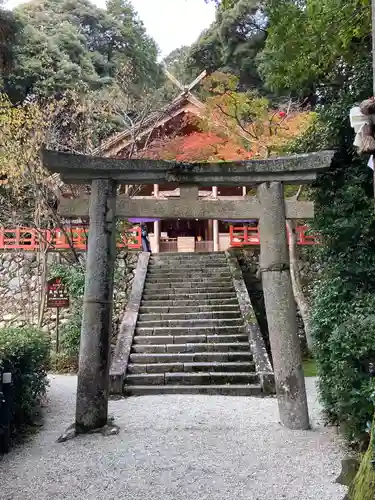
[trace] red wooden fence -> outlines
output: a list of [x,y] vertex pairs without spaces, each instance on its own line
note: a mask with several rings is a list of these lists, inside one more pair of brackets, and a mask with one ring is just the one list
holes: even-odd
[[[234,247],[246,245],[259,245],[260,243],[259,232],[258,227],[236,226],[230,225],[230,246]],[[314,236],[307,234],[310,229],[306,226],[299,226],[296,228],[297,244],[302,245],[312,245],[316,243]]]
[[[49,250],[67,250],[72,247],[77,250],[87,250],[88,229],[82,227],[66,228],[65,230],[57,229],[50,230],[20,227],[13,229],[0,228],[0,250],[10,250],[14,249],[32,251],[46,248]],[[135,227],[121,234],[117,246],[119,248],[138,249],[142,249],[141,232],[141,227]]]
[[[20,227],[12,229],[0,228],[0,250],[10,250],[14,249],[31,251],[46,248],[49,250],[67,250],[72,247],[77,250],[87,250],[88,229],[82,227],[66,228],[65,231],[58,229],[50,230]],[[236,247],[246,245],[253,245],[255,246],[260,244],[258,227],[236,226],[230,225],[230,247]],[[141,227],[135,227],[121,234],[117,246],[119,248],[138,249],[142,249],[141,231]],[[297,240],[297,244],[302,245],[312,245],[316,243],[314,236],[307,234],[309,228],[306,226],[300,226],[296,228]]]

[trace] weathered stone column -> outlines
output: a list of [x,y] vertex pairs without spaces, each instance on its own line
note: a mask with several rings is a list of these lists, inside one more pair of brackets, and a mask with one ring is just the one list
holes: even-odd
[[113,291],[114,268],[116,249],[116,182],[112,180],[92,180],[89,213],[90,220],[86,269],[85,287],[81,336],[76,411],[76,433],[82,433],[105,426],[108,416],[109,368],[110,360],[110,338],[112,326]]
[[154,221],[154,253],[160,253],[160,236],[161,234],[160,230],[161,226],[161,222],[160,220],[158,221]]
[[273,358],[276,387],[281,423],[289,429],[301,430],[309,428],[309,420],[304,377],[302,367],[302,361],[297,327],[296,308],[292,287],[289,264],[288,243],[287,245],[284,190],[281,182],[261,183],[258,188],[258,197],[262,210],[259,226],[261,247],[260,266],[270,339]]

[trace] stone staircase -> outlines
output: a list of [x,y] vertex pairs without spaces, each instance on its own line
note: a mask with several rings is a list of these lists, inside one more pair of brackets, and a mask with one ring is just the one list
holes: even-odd
[[170,254],[152,254],[149,262],[138,316],[124,382],[124,395],[190,393],[236,395],[260,395],[262,391],[249,343],[227,260],[224,253],[205,254]]

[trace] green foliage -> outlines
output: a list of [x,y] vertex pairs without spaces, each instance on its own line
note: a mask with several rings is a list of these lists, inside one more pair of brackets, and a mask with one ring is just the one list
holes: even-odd
[[339,424],[346,437],[351,441],[358,441],[366,439],[366,430],[367,422],[371,419],[373,411],[372,395],[375,387],[373,380],[369,375],[371,363],[375,362],[375,318],[372,314],[375,306],[375,301],[372,295],[366,294],[357,297],[356,301],[350,300],[350,291],[336,279],[328,287],[326,283],[321,283],[316,293],[312,319],[314,323],[315,343],[315,353],[317,357],[321,396],[330,422]]
[[303,368],[305,377],[316,377],[317,375],[317,371],[316,362],[312,359],[307,359],[303,361]]
[[61,345],[63,352],[67,354],[71,359],[77,359],[79,354],[80,342],[81,327],[82,321],[82,301],[77,301],[72,308],[71,315],[69,319],[69,322],[60,329],[61,339]]
[[314,229],[321,237],[322,244],[314,249],[315,259],[320,271],[320,278],[315,284],[313,295],[312,312],[313,333],[316,345],[315,353],[319,370],[322,401],[329,421],[340,424],[349,440],[360,440],[365,437],[364,430],[373,410],[370,398],[371,386],[366,359],[369,363],[375,355],[375,321],[372,316],[375,305],[374,297],[375,285],[375,219],[373,214],[372,181],[371,171],[363,160],[358,158],[352,147],[353,135],[345,115],[350,96],[342,90],[333,105],[321,111],[320,122],[315,122],[306,138],[306,147],[326,147],[334,144],[338,150],[329,172],[323,175],[316,184],[313,193],[316,209]]
[[360,441],[366,438],[366,425],[373,415],[373,383],[369,373],[370,363],[375,362],[375,320],[373,315],[375,306],[375,223],[373,197],[372,172],[367,166],[367,158],[359,158],[353,146],[354,134],[349,122],[349,110],[356,103],[372,95],[370,0],[309,0],[302,2],[295,0],[271,0],[266,8],[269,21],[267,42],[260,58],[260,69],[269,87],[283,93],[302,95],[307,91],[316,91],[319,96],[316,116],[305,133],[295,141],[291,148],[291,152],[305,152],[334,148],[337,152],[328,172],[320,177],[314,187],[313,194],[315,205],[314,231],[321,236],[321,244],[313,249],[315,263],[319,270],[319,278],[315,283],[312,300],[312,323],[322,402],[329,421],[340,425],[350,441]]
[[375,451],[375,418],[373,421],[369,446],[367,451],[362,458],[362,460],[357,474],[349,490],[348,496],[348,500],[374,500],[375,484],[375,471],[374,467]]
[[17,39],[21,27],[16,21],[12,13],[1,8],[2,2],[0,0],[0,71],[1,73],[9,71],[13,63],[13,46]]
[[14,68],[9,76],[4,79],[5,89],[13,102],[22,101],[29,96],[47,97],[59,95],[69,89],[97,89],[112,83],[119,72],[125,67],[132,76],[132,83],[138,86],[150,85],[158,81],[160,71],[157,62],[157,48],[154,41],[148,36],[145,29],[128,0],[112,0],[107,3],[107,10],[97,8],[88,0],[39,0],[22,5],[14,10],[15,15],[24,28],[22,38],[14,47]]
[[[260,72],[263,76],[269,88],[280,91],[285,90],[294,91],[299,94],[313,89],[322,82],[334,83],[339,88],[346,79],[345,68],[346,64],[352,65],[356,60],[358,52],[362,52],[363,44],[367,44],[371,30],[371,0],[269,0],[266,11],[269,22],[265,47],[259,56],[260,64]],[[332,80],[332,73],[335,73],[335,81]]]
[[62,354],[59,358],[54,360],[54,369],[63,366],[75,366],[79,353],[82,316],[83,299],[85,282],[85,271],[83,266],[78,264],[73,265],[59,264],[53,266],[50,271],[51,277],[61,277],[68,290],[72,300],[71,307],[71,314],[68,323],[62,326],[60,330]]
[[0,364],[12,373],[14,392],[13,425],[15,429],[20,429],[26,425],[31,423],[33,415],[33,411],[36,406],[45,395],[48,382],[46,378],[49,360],[49,340],[46,334],[32,327],[25,327],[23,328],[8,328],[0,330]]
[[266,19],[263,12],[263,2],[259,0],[232,0],[221,3],[218,8],[215,22],[205,31],[191,48],[188,63],[190,67],[201,71],[205,69],[210,73],[218,70],[225,73],[230,73],[239,77],[241,86],[248,88],[259,88],[263,86],[256,67],[256,56],[263,47],[266,36]]
[[51,267],[50,272],[50,278],[61,277],[63,282],[66,286],[68,290],[70,295],[74,300],[78,300],[83,298],[85,282],[85,268],[81,265],[76,265],[56,264]]

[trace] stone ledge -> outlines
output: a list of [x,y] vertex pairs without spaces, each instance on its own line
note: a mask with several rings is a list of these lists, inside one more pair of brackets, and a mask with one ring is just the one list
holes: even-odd
[[241,312],[244,319],[246,332],[248,336],[254,361],[256,367],[256,371],[259,376],[262,392],[267,395],[275,394],[275,382],[273,370],[269,358],[256,318],[246,286],[243,277],[242,272],[236,257],[232,256],[227,250],[226,256],[231,273],[234,287],[236,291]]
[[139,257],[136,269],[131,293],[119,331],[115,350],[110,370],[110,394],[122,394],[124,378],[126,374],[131,349],[140,307],[150,257],[149,253],[142,252]]

